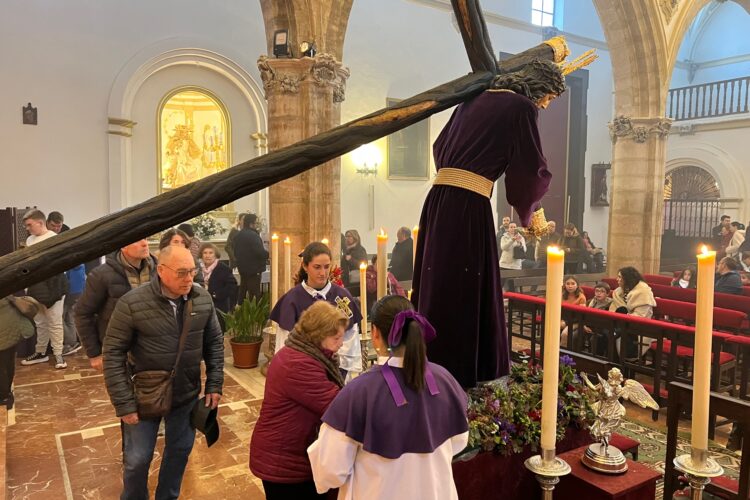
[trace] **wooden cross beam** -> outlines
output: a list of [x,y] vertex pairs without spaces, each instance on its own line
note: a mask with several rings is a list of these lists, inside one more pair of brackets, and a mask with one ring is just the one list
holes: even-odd
[[170,227],[308,170],[386,135],[391,134],[441,111],[466,101],[486,90],[497,73],[515,71],[535,58],[554,59],[553,49],[549,45],[541,44],[500,63],[495,60],[478,0],[451,0],[473,71],[469,74],[405,100],[393,107],[383,109],[302,141],[240,164],[219,173],[152,198],[141,203],[82,225],[30,247],[0,257],[0,297],[4,296]]

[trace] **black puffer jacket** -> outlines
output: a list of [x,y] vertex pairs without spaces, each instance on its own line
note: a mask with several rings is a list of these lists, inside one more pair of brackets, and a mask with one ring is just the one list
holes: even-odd
[[[125,269],[118,259],[118,251],[106,256],[105,263],[95,268],[88,276],[84,290],[77,302],[74,309],[74,314],[76,326],[79,336],[88,357],[93,358],[101,355],[103,342],[107,327],[117,302],[122,296],[131,290],[131,286],[128,280]],[[151,257],[151,279],[154,275],[156,267],[155,258]]]
[[[162,294],[159,278],[155,276],[149,285],[135,289],[126,294],[117,302],[104,338],[104,374],[106,386],[118,417],[137,412],[137,406],[126,368],[126,359],[133,363],[133,373],[148,370],[172,370],[176,359],[180,334],[172,305]],[[206,363],[206,393],[221,393],[223,382],[223,337],[210,295],[198,285],[194,285],[188,297],[193,303],[188,334],[174,381],[173,392],[173,407],[177,407],[197,397],[201,387],[201,359]]]

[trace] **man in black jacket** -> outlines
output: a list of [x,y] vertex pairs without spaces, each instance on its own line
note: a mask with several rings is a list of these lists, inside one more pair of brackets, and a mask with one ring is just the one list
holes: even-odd
[[401,227],[397,232],[397,242],[393,249],[390,264],[390,270],[394,276],[399,281],[404,281],[411,280],[413,276],[413,259],[414,245],[415,243],[411,237],[411,231],[406,227]]
[[261,275],[265,270],[268,257],[268,252],[265,248],[256,227],[258,217],[254,214],[247,214],[243,220],[243,229],[235,237],[233,241],[233,248],[237,266],[240,274],[240,282],[238,298],[240,304],[247,295],[250,299],[260,296],[261,282]]
[[724,257],[719,263],[717,267],[717,276],[715,282],[715,292],[739,295],[743,295],[743,287],[740,275],[738,272],[739,264],[732,257]]
[[156,271],[155,259],[149,253],[148,242],[144,239],[126,246],[107,256],[104,264],[94,269],[88,276],[84,290],[77,302],[74,311],[74,318],[79,337],[84,347],[92,368],[102,372],[102,347],[105,334],[113,311],[118,300],[132,289],[150,282]]
[[[178,498],[185,468],[194,443],[195,431],[190,422],[191,412],[201,391],[201,360],[205,361],[206,369],[205,393],[207,407],[216,408],[220,400],[223,382],[223,337],[209,293],[192,281],[197,271],[190,250],[171,245],[161,252],[156,275],[149,284],[130,291],[117,302],[104,339],[104,374],[106,386],[117,415],[122,420],[123,448],[123,499],[148,499],[148,475],[161,418],[139,418],[139,407],[129,373],[135,374],[135,385],[138,386],[138,373],[149,370],[175,371],[172,380],[172,408],[165,417],[165,447],[160,468],[156,498]],[[176,366],[181,334],[186,331],[183,351]]]

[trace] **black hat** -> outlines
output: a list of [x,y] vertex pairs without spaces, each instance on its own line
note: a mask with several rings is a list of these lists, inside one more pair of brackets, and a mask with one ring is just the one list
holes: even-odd
[[208,448],[212,446],[219,438],[220,433],[218,419],[217,420],[218,408],[211,409],[210,407],[206,407],[206,403],[205,396],[195,403],[191,413],[191,425],[205,435]]

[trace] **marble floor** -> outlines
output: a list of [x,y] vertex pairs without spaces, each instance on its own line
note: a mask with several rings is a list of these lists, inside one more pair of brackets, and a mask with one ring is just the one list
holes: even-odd
[[[69,368],[56,371],[52,363],[25,367],[18,365],[15,380],[16,407],[8,415],[10,425],[7,429],[7,499],[117,499],[121,490],[121,440],[119,423],[110,404],[102,376],[90,368],[84,355],[80,352],[66,358]],[[249,440],[260,409],[265,380],[258,369],[240,370],[231,366],[231,352],[227,350],[224,393],[219,412],[221,435],[219,441],[209,449],[199,433],[184,478],[181,498],[197,499],[235,498],[264,499],[261,482],[251,474],[247,465]],[[154,492],[164,441],[160,436],[150,471],[150,490]]]

